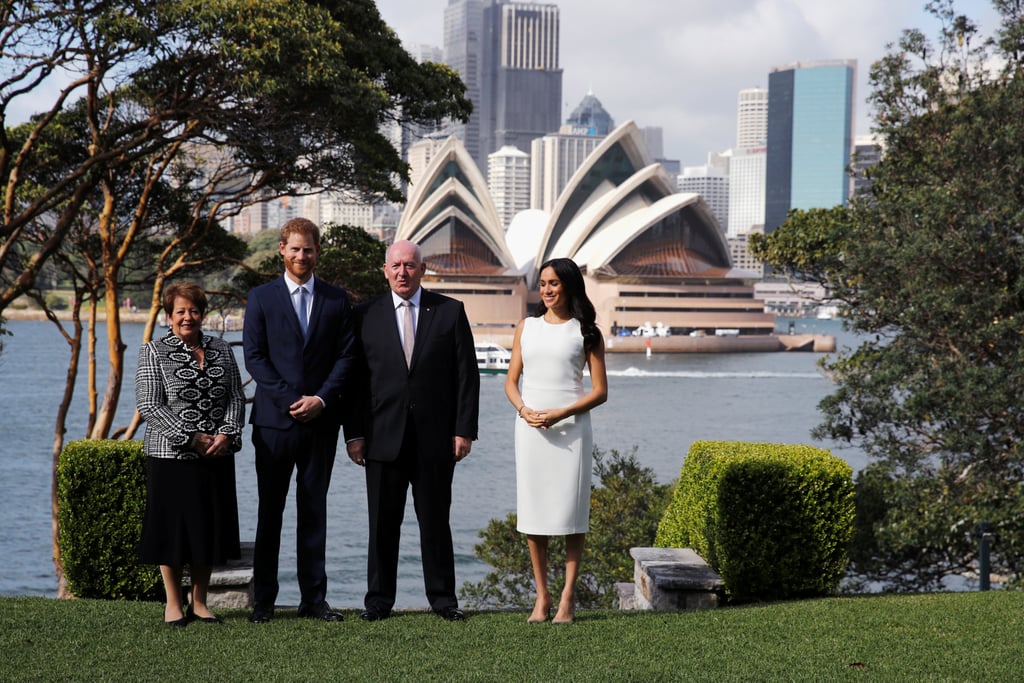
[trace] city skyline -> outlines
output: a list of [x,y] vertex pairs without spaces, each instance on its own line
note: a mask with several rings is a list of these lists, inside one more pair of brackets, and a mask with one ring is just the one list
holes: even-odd
[[[842,0],[826,3],[815,0],[737,0],[725,3],[708,0],[692,0],[684,5],[674,0],[646,0],[641,3],[596,3],[591,0],[549,0],[560,7],[560,64],[563,71],[562,121],[591,90],[617,122],[634,119],[639,126],[664,128],[664,155],[687,166],[703,164],[708,152],[721,152],[735,145],[737,93],[744,88],[766,87],[770,69],[795,62],[828,59],[856,59],[859,65],[854,94],[854,133],[861,136],[869,132],[868,75],[871,64],[885,54],[885,44],[897,41],[905,28],[919,28],[932,40],[938,25],[924,10],[924,0]],[[449,0],[377,0],[380,13],[410,51],[419,44],[443,46],[444,12]],[[986,34],[995,27],[995,13],[987,0],[957,1],[957,9],[979,23]]]

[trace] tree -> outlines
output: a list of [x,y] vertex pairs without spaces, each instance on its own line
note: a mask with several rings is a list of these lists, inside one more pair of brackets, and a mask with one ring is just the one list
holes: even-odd
[[[456,73],[440,65],[415,63],[381,19],[372,0],[331,0],[296,2],[289,0],[119,0],[115,2],[7,2],[0,5],[0,120],[26,100],[35,103],[56,87],[49,105],[18,133],[0,129],[0,177],[3,181],[3,222],[0,228],[0,270],[7,271],[7,282],[0,290],[0,312],[26,291],[61,244],[91,194],[103,193],[108,204],[97,225],[100,231],[110,216],[119,180],[131,173],[155,182],[196,143],[225,151],[236,164],[233,172],[223,174],[209,196],[218,212],[238,206],[239,197],[217,200],[216,194],[231,185],[245,196],[289,192],[301,187],[338,188],[398,198],[396,182],[408,169],[381,130],[385,122],[431,122],[447,117],[466,119],[470,107]],[[63,114],[72,103],[79,108],[84,135],[57,155],[50,142],[61,135]]]
[[[388,290],[387,281],[382,272],[387,246],[359,227],[327,223],[322,226],[321,251],[316,276],[346,289],[354,304],[365,301]],[[278,242],[278,231],[265,231],[275,236],[273,254],[264,257],[256,267],[243,269],[238,272],[233,281],[233,290],[241,297],[250,289],[280,276],[283,272],[283,262],[276,249]]]
[[876,130],[885,153],[881,162],[870,171],[871,189],[845,207],[825,212],[793,212],[784,226],[752,245],[755,253],[783,272],[818,280],[842,303],[847,325],[860,334],[860,345],[823,363],[838,388],[820,404],[824,419],[815,434],[861,445],[871,462],[858,477],[858,532],[851,555],[855,577],[897,590],[936,588],[946,577],[972,571],[976,560],[976,524],[991,521],[996,531],[992,569],[1017,583],[1024,579],[1024,453],[1024,413],[1020,400],[1024,386],[1024,182],[1024,2],[996,0],[1002,23],[994,38],[982,39],[974,22],[955,13],[952,0],[935,0],[926,6],[943,23],[936,50],[919,31],[908,31],[871,70]]
[[[652,470],[641,466],[636,457],[636,449],[626,456],[613,449],[608,455],[595,447],[593,473],[601,485],[592,487],[590,526],[577,591],[578,606],[586,608],[610,608],[616,605],[615,583],[633,580],[633,561],[629,554],[629,548],[649,546],[653,543],[661,517],[670,500],[672,485],[657,484]],[[459,592],[468,605],[479,607],[531,607],[534,600],[534,583],[530,556],[524,535],[516,531],[516,514],[511,512],[505,519],[493,519],[479,535],[484,541],[474,547],[475,555],[495,568],[480,583],[465,583]],[[564,585],[565,544],[563,536],[552,539],[549,550],[549,587],[556,596]]]
[[[152,298],[145,340],[151,337],[164,284],[172,276],[198,272],[232,257],[231,250],[215,252],[208,248],[223,235],[218,222],[249,204],[287,194],[342,188],[366,196],[400,196],[395,181],[408,170],[382,131],[384,123],[432,122],[448,117],[466,120],[470,106],[456,74],[444,66],[415,63],[382,21],[372,0],[126,0],[85,2],[6,2],[0,5],[0,120],[26,99],[37,103],[56,87],[47,107],[21,126],[0,130],[0,177],[3,181],[3,222],[0,226],[0,315],[15,298],[31,291],[42,268],[72,241],[91,246],[91,252],[65,251],[63,262],[89,276],[89,283],[75,289],[91,301],[90,340],[94,335],[97,304],[105,314],[110,365],[102,401],[90,404],[90,437],[109,437],[122,382],[124,345],[120,334],[119,303],[127,265],[139,256],[140,245],[162,247],[150,263]],[[69,365],[67,401],[71,399],[81,345],[79,329]],[[59,419],[55,447],[63,442],[63,429]]]

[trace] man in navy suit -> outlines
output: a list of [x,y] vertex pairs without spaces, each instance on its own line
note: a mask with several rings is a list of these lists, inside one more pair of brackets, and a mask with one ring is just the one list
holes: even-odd
[[449,622],[466,619],[457,602],[452,538],[449,518],[455,465],[470,453],[473,440],[477,437],[480,383],[472,333],[461,301],[422,289],[420,283],[426,269],[419,246],[407,241],[398,241],[388,249],[384,271],[392,291],[357,309],[357,339],[360,385],[358,407],[345,418],[345,433],[349,457],[357,464],[365,466],[369,509],[368,587],[361,619],[372,622],[389,617],[395,601],[400,532],[408,490],[411,485],[420,534],[421,554],[426,595],[433,611]]
[[279,249],[285,264],[285,275],[249,291],[243,333],[245,367],[257,384],[251,412],[259,504],[254,554],[254,609],[249,620],[256,624],[271,621],[278,592],[278,567],[282,518],[292,473],[296,472],[297,572],[301,595],[298,616],[339,622],[343,615],[332,610],[326,600],[327,579],[325,566],[327,494],[335,456],[342,413],[341,406],[353,361],[352,309],[345,291],[313,276],[320,252],[320,231],[314,223],[299,217],[287,222],[281,230]]

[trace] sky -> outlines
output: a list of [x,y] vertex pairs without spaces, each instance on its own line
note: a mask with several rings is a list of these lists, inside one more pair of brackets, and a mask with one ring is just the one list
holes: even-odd
[[[591,90],[618,125],[632,119],[640,126],[662,127],[666,158],[679,160],[685,167],[705,164],[708,152],[722,152],[735,144],[737,94],[743,88],[766,87],[769,69],[801,61],[828,59],[856,59],[855,136],[870,133],[868,74],[872,63],[886,54],[886,46],[897,41],[904,29],[918,28],[933,40],[939,24],[924,10],[925,0],[552,0],[560,9],[560,59],[563,72],[563,120]],[[443,14],[449,0],[377,0],[378,11],[406,45],[428,44],[443,47]],[[997,23],[989,0],[957,0],[956,9],[980,24],[984,35],[990,35]]]

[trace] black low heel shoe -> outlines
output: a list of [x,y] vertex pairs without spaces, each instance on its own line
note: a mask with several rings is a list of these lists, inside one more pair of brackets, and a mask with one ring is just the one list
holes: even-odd
[[199,617],[194,612],[191,603],[186,610],[184,620],[187,621],[197,621],[209,624],[222,624],[224,623],[222,619],[216,616],[206,617]]
[[168,621],[163,622],[168,626],[178,628],[184,628],[189,624],[191,620],[188,616],[185,616],[176,620]]

